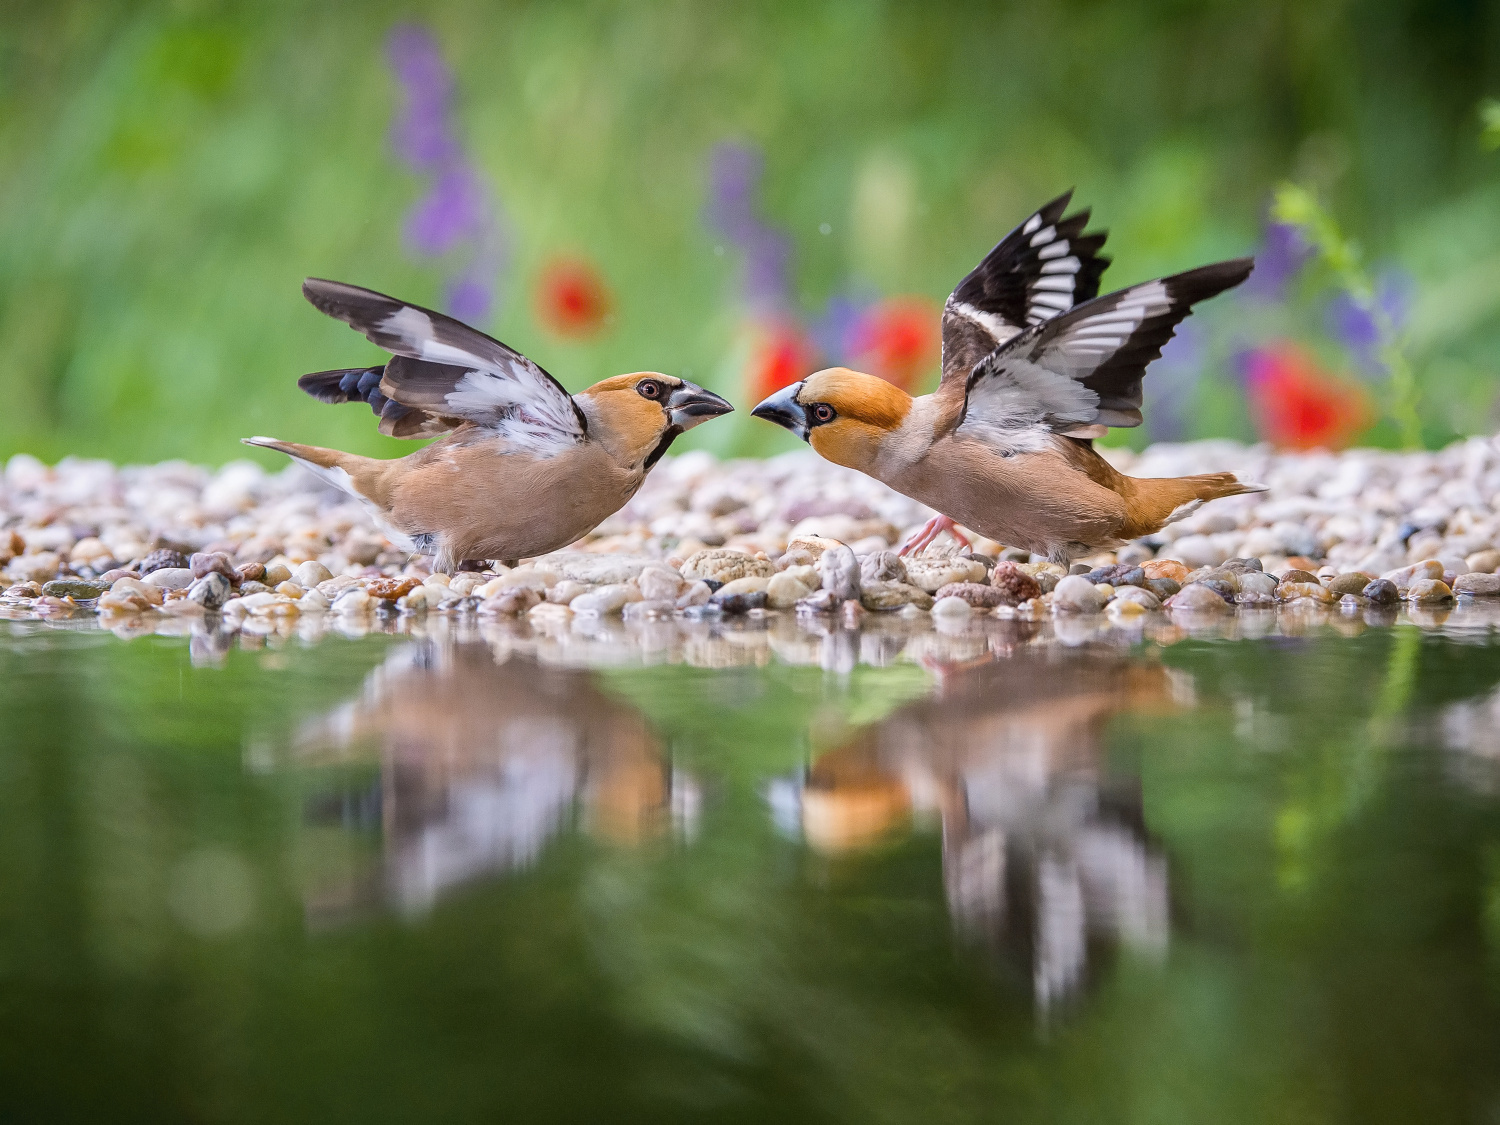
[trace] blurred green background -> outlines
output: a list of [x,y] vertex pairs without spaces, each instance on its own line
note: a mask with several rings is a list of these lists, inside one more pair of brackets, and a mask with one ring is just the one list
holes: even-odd
[[[575,390],[619,370],[657,369],[688,375],[747,403],[743,255],[705,220],[714,146],[736,142],[765,157],[755,210],[789,239],[792,314],[811,318],[837,292],[941,298],[993,243],[1038,204],[1071,185],[1111,233],[1107,288],[1257,248],[1274,186],[1287,180],[1311,189],[1362,250],[1369,276],[1395,268],[1408,286],[1399,340],[1417,376],[1424,441],[1495,428],[1493,350],[1500,341],[1500,155],[1484,148],[1482,110],[1500,62],[1500,12],[1491,4],[1029,0],[1026,4],[711,3],[182,2],[7,4],[0,27],[0,452],[220,462],[246,453],[235,439],[256,432],[390,456],[413,447],[380,438],[366,409],[321,406],[294,388],[303,371],[377,361],[376,349],[304,304],[297,287],[305,275],[334,277],[437,305],[453,262],[411,253],[401,226],[426,189],[389,138],[401,94],[386,48],[394,27],[413,22],[430,31],[455,79],[456,134],[499,205],[507,242],[485,328],[535,358]],[[1273,339],[1295,339],[1337,376],[1356,367],[1325,314],[1336,285],[1312,264],[1274,301],[1228,298],[1206,309],[1190,380],[1176,382],[1177,436],[1253,436],[1233,355]],[[579,340],[549,330],[534,310],[539,271],[559,255],[587,260],[612,293],[613,315],[598,334]],[[740,415],[689,435],[722,452],[771,452],[785,436]],[[1376,421],[1361,440],[1396,441],[1389,421]]]

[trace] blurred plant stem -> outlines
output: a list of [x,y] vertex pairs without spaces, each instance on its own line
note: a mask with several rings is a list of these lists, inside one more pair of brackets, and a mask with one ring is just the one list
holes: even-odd
[[1272,215],[1276,220],[1299,228],[1340,284],[1356,301],[1367,309],[1376,326],[1379,339],[1377,354],[1388,375],[1388,409],[1398,427],[1404,448],[1419,449],[1424,447],[1418,408],[1419,394],[1413,369],[1405,350],[1405,335],[1376,297],[1373,281],[1363,263],[1357,243],[1346,237],[1336,222],[1311,191],[1296,184],[1282,183],[1274,193]]

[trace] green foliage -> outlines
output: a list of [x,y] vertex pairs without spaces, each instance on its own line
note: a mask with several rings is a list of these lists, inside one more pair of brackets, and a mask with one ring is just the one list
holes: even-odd
[[1359,246],[1348,238],[1312,192],[1295,184],[1282,184],[1276,189],[1272,209],[1273,217],[1279,221],[1297,227],[1309,238],[1319,257],[1340,287],[1369,310],[1379,339],[1378,356],[1388,375],[1388,408],[1398,426],[1404,446],[1409,449],[1420,449],[1423,444],[1418,390],[1412,366],[1407,356],[1405,335],[1393,321],[1391,315],[1376,298],[1374,282],[1363,262]]
[[[1398,255],[1423,287],[1411,343],[1430,436],[1486,424],[1500,305],[1500,224],[1488,159],[1473,142],[1473,108],[1494,65],[1483,9],[1454,5],[1421,12],[1404,0],[1345,5],[1136,2],[1083,8],[1073,3],[891,5],[865,0],[730,5],[439,1],[416,8],[386,0],[142,3],[62,0],[12,7],[0,25],[0,245],[0,455],[20,450],[143,459],[182,456],[216,462],[244,453],[235,438],[260,432],[387,455],[410,448],[378,437],[365,411],[323,407],[294,390],[299,373],[375,359],[373,349],[304,305],[297,289],[303,275],[333,276],[433,302],[440,288],[436,268],[403,252],[399,223],[420,187],[391,157],[385,136],[395,98],[382,47],[391,26],[417,16],[433,29],[455,67],[467,143],[503,201],[516,241],[505,304],[488,328],[535,357],[574,389],[615,371],[658,368],[710,381],[737,398],[738,264],[702,222],[706,153],[721,139],[750,141],[767,152],[764,213],[794,237],[797,293],[811,309],[847,283],[938,298],[1030,207],[1070,184],[1114,233],[1112,285],[1253,249],[1269,186],[1289,176],[1314,188],[1378,256]],[[588,344],[551,338],[532,315],[529,293],[542,261],[581,250],[598,262],[619,299],[614,330]],[[764,431],[723,424],[693,430],[691,442],[773,441]]]

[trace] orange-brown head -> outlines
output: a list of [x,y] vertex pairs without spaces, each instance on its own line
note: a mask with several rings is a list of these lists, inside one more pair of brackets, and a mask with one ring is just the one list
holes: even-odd
[[730,412],[733,408],[726,400],[686,380],[656,372],[642,372],[610,377],[574,396],[588,421],[588,439],[600,442],[624,465],[651,468],[680,433],[711,418]]
[[865,471],[874,461],[880,444],[900,427],[912,408],[913,397],[884,380],[845,368],[833,368],[820,371],[764,399],[751,414],[783,426],[805,440],[826,460]]

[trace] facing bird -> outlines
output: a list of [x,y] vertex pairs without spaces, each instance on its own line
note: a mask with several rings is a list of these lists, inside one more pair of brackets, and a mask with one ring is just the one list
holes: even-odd
[[914,398],[882,379],[843,368],[825,369],[766,398],[752,412],[801,436],[825,459],[863,472],[942,513],[906,544],[901,553],[922,549],[945,530],[959,539],[955,521],[994,540],[1061,562],[1150,534],[1209,499],[1262,490],[1225,473],[1166,479],[1135,479],[1115,471],[1092,447],[1108,428],[1140,425],[1143,372],[1196,303],[1241,283],[1254,267],[1250,258],[1221,262],[1097,297],[1105,232],[1084,232],[1088,210],[1064,218],[1071,191],[1044,206],[1003,239],[948,297],[942,316],[942,376],[935,393]]
[[245,443],[282,451],[364,504],[386,535],[402,549],[435,556],[435,568],[450,572],[465,560],[516,559],[544,554],[576,541],[625,504],[679,433],[733,409],[724,399],[680,378],[651,372],[614,376],[572,396],[537,364],[502,343],[447,316],[359,287],[311,278],[302,293],[319,310],[354,327],[395,357],[381,366],[318,372],[299,378],[301,388],[324,403],[365,402],[380,416],[380,432],[399,438],[439,438],[404,458],[381,460],[263,437],[244,438]]

